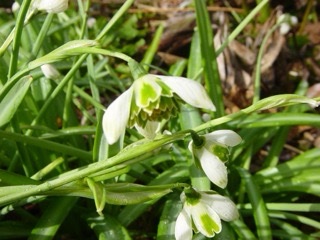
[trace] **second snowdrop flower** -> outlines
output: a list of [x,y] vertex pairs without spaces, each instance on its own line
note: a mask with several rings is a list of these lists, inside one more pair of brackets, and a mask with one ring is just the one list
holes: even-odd
[[239,214],[235,204],[228,198],[220,195],[212,191],[202,192],[191,188],[185,190],[180,197],[183,204],[183,208],[178,217],[176,221],[175,230],[175,236],[176,240],[191,240],[193,235],[193,230],[202,234],[207,237],[212,237],[216,234],[221,232],[222,228],[221,219],[225,221],[232,221],[238,218]]
[[228,180],[227,173],[227,169],[224,162],[228,160],[229,151],[228,147],[232,147],[238,145],[242,140],[238,134],[233,131],[229,130],[219,130],[200,136],[193,131],[191,135],[193,140],[189,143],[189,150],[193,153],[196,163],[198,163],[212,183],[216,185],[221,188],[225,188],[227,184]]
[[68,7],[68,0],[34,0],[33,7],[36,9],[48,12],[49,13],[59,13],[65,11]]

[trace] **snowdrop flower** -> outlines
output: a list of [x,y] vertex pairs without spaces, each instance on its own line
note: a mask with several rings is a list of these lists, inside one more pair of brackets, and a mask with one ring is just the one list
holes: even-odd
[[68,7],[68,0],[35,0],[33,4],[33,8],[37,9],[41,11],[45,11],[49,13],[59,13],[65,11]]
[[232,221],[238,218],[239,216],[236,206],[229,198],[222,196],[212,191],[204,192],[198,192],[193,189],[188,189],[181,193],[180,197],[183,204],[183,208],[178,217],[176,221],[175,230],[175,236],[176,240],[191,240],[193,234],[192,229],[196,232],[200,232],[205,236],[209,238],[214,236],[216,233],[220,233],[222,229],[221,220],[228,221]]
[[53,65],[49,64],[45,64],[40,67],[45,77],[49,79],[56,80],[60,77],[60,73],[59,72]]
[[88,28],[91,28],[89,29],[93,28],[96,23],[97,20],[95,19],[97,18],[91,17],[87,19],[87,24]]
[[189,149],[192,153],[195,158],[196,163],[201,167],[211,182],[221,188],[225,188],[228,180],[227,175],[227,169],[224,162],[228,160],[228,153],[229,155],[228,147],[232,147],[238,145],[242,140],[238,134],[233,131],[229,130],[219,130],[206,134],[202,136],[197,135],[195,132],[191,132],[192,140],[189,144]]
[[280,26],[279,29],[281,34],[283,35],[287,34],[290,30],[292,26],[294,26],[298,24],[298,18],[295,16],[291,16],[288,14],[283,14],[278,17],[277,23],[281,25]]
[[106,110],[103,117],[103,130],[109,144],[114,144],[125,131],[126,126],[130,127],[134,127],[144,136],[152,140],[159,130],[160,121],[176,115],[179,109],[178,102],[181,100],[197,108],[202,108],[214,111],[215,107],[201,84],[195,81],[181,77],[164,76],[149,74],[138,78],[133,82],[132,86],[116,99]]
[[19,11],[20,7],[20,6],[19,2],[15,1],[12,5],[12,7],[11,8],[13,13],[15,13]]

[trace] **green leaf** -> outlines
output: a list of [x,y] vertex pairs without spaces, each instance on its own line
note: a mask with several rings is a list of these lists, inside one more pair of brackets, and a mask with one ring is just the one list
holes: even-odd
[[125,240],[129,240],[131,239],[126,229],[115,219],[111,216],[110,215],[106,216],[101,216],[95,217],[97,216],[88,217],[87,220],[88,223],[95,233],[97,237],[98,236],[99,236],[98,240],[119,240],[117,239]]
[[99,215],[101,215],[105,205],[106,193],[104,186],[102,183],[96,182],[89,178],[86,178],[87,183],[93,194],[95,203],[96,209]]
[[33,69],[47,63],[51,63],[54,62],[59,61],[66,58],[83,54],[90,48],[98,46],[98,42],[94,40],[74,40],[68,42],[56,49],[46,55],[43,56],[29,63],[28,66],[29,69]]
[[62,224],[77,200],[77,198],[71,197],[57,197],[47,206],[38,221],[36,225],[33,229],[28,239],[31,240],[48,240],[53,239],[57,232],[59,228]]
[[182,203],[179,198],[179,197],[174,198],[176,199],[170,199],[165,203],[164,208],[161,215],[160,221],[158,225],[157,238],[159,240],[174,240],[175,238],[174,234],[175,232],[175,226],[176,220],[182,208]]
[[4,125],[10,121],[17,110],[22,101],[26,94],[32,81],[33,80],[31,76],[28,76],[24,77],[14,85],[4,97],[0,104],[0,127]]
[[111,184],[106,187],[106,202],[110,204],[121,205],[136,204],[159,198],[171,192],[171,188],[175,187],[173,185],[151,186],[147,186],[135,184],[125,183],[120,183],[116,184]]

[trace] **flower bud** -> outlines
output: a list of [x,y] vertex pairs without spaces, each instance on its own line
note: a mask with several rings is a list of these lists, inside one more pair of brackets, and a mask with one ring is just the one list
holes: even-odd
[[58,71],[53,65],[49,64],[45,64],[41,66],[41,69],[45,77],[49,79],[55,80],[59,78],[60,77],[60,73]]
[[36,0],[34,3],[33,7],[41,11],[45,11],[49,13],[59,13],[65,11],[68,7],[68,0]]
[[11,8],[13,13],[15,13],[20,9],[20,5],[19,2],[15,1],[12,5],[12,7]]

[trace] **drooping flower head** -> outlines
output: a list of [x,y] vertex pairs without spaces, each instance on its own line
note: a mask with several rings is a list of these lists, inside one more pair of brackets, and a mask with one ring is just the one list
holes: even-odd
[[200,136],[195,133],[191,135],[193,139],[189,144],[189,149],[194,156],[196,162],[203,170],[212,183],[213,183],[221,188],[225,188],[227,184],[228,180],[227,173],[227,169],[224,162],[228,160],[229,152],[228,147],[232,147],[238,145],[242,140],[238,134],[233,131],[229,130],[219,130]]
[[222,228],[221,219],[225,221],[232,221],[238,218],[239,214],[235,205],[229,198],[220,195],[213,191],[201,192],[191,188],[185,190],[180,197],[183,204],[183,208],[178,217],[176,221],[175,230],[175,236],[176,240],[192,240],[193,231],[202,233],[205,237],[212,237],[216,234],[221,232]]
[[279,30],[282,35],[286,35],[290,30],[292,27],[298,24],[298,18],[296,16],[292,16],[289,14],[283,14],[279,16],[277,20],[277,23],[280,24]]
[[60,74],[58,70],[51,64],[45,64],[41,66],[41,69],[45,77],[49,78],[47,79],[51,79],[55,80],[59,79],[61,75]]
[[183,101],[195,107],[214,111],[215,107],[201,84],[195,81],[186,78],[180,77],[165,76],[149,74],[145,74],[140,76],[133,82],[132,86],[116,99],[106,110],[103,117],[103,130],[109,144],[115,143],[124,132],[126,127],[136,127],[139,132],[146,137],[153,139],[159,127],[159,122],[164,119],[168,119],[178,113],[179,107],[179,102]]
[[33,8],[37,9],[41,11],[45,11],[49,13],[59,13],[65,11],[68,7],[68,0],[34,0],[33,4]]

